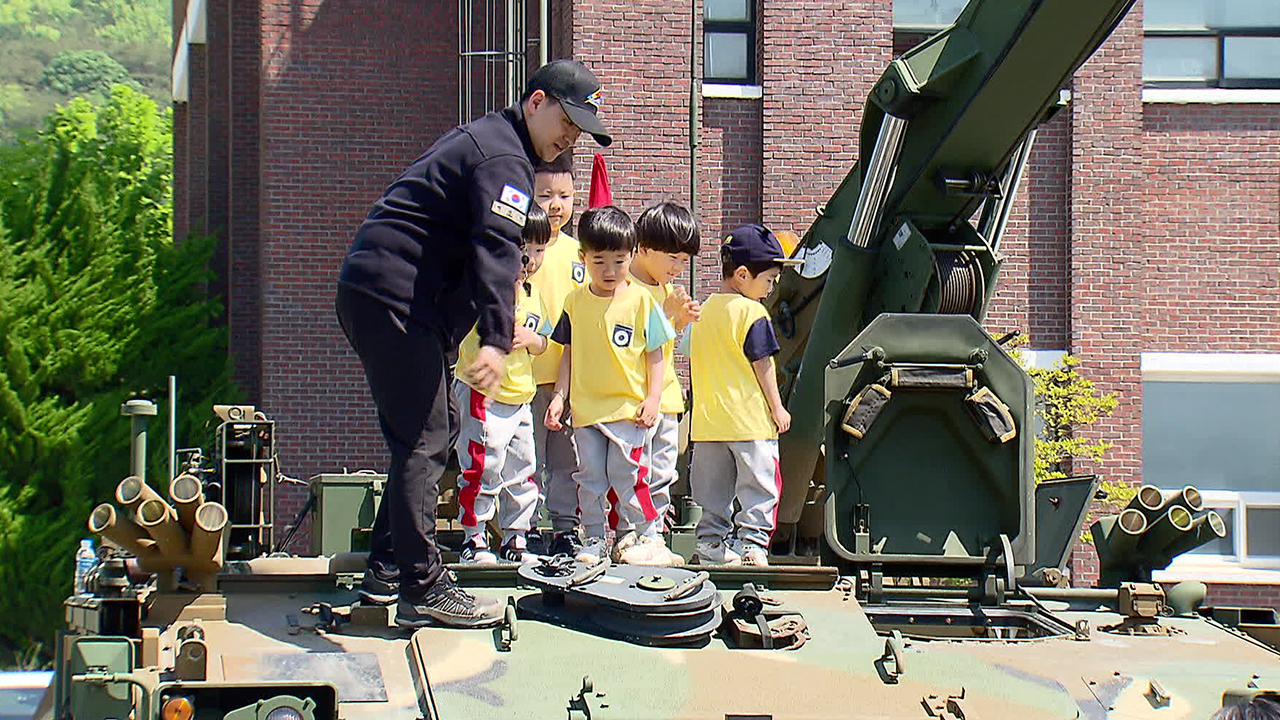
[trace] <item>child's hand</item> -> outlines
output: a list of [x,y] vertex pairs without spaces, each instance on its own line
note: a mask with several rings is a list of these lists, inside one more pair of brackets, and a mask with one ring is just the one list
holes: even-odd
[[777,427],[780,434],[788,431],[791,423],[791,416],[785,408],[779,406],[771,410],[772,419]]
[[682,315],[687,301],[689,297],[686,291],[680,286],[676,286],[672,292],[666,296],[662,305],[662,309],[665,316],[673,323]]
[[548,406],[544,419],[544,424],[546,428],[554,432],[559,431],[563,428],[561,420],[564,411],[565,397],[557,391],[549,401]]
[[687,302],[684,308],[684,324],[687,325],[699,320],[701,315],[701,302],[690,298]]
[[513,345],[513,351],[525,348],[537,348],[541,346],[542,342],[542,336],[526,327],[522,323],[517,323],[514,328]]
[[646,428],[651,428],[656,424],[659,406],[659,398],[651,397],[646,399],[641,404],[638,409],[635,421],[638,426]]

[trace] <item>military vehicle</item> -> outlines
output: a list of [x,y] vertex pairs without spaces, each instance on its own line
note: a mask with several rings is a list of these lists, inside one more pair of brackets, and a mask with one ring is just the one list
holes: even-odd
[[[781,441],[785,474],[815,480],[786,498],[789,540],[770,568],[583,566],[555,556],[520,566],[452,566],[465,585],[506,599],[505,622],[493,630],[396,629],[389,608],[361,606],[355,598],[383,476],[341,473],[313,477],[311,557],[286,556],[272,525],[278,427],[251,407],[220,407],[213,452],[189,451],[156,491],[145,480],[146,402],[124,408],[134,424],[133,472],[89,518],[89,530],[110,541],[85,593],[65,601],[67,626],[57,642],[56,678],[37,716],[63,718],[330,720],[337,718],[965,718],[969,719],[1206,718],[1222,705],[1279,689],[1274,612],[1239,608],[1203,608],[1204,586],[1160,587],[1150,577],[1176,555],[1226,533],[1220,517],[1204,510],[1196,489],[1143,486],[1131,506],[1090,525],[1102,568],[1102,588],[1068,588],[1063,567],[1096,491],[1094,477],[1033,482],[1033,389],[1026,373],[979,324],[999,277],[1001,237],[1037,127],[1063,105],[1059,90],[1123,18],[1133,0],[973,0],[952,26],[891,63],[871,92],[862,120],[860,158],[804,237],[800,270],[788,276],[770,303],[786,348],[781,369],[795,425]],[[682,500],[670,542],[687,553],[699,508]]]

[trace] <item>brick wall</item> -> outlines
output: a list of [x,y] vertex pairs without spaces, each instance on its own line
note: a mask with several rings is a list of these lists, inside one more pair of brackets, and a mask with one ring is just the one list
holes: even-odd
[[[1075,471],[1099,470],[1107,479],[1137,482],[1141,479],[1141,396],[1140,355],[1143,332],[1143,262],[1146,231],[1141,207],[1144,183],[1140,159],[1142,152],[1141,50],[1142,8],[1138,2],[1099,51],[1075,74],[1070,122],[1071,152],[1070,198],[1068,202],[1070,302],[1069,348],[1083,360],[1080,372],[1096,382],[1100,391],[1118,393],[1120,403],[1113,414],[1081,432],[1082,436],[1114,443],[1101,467],[1094,468],[1083,462]],[[1073,583],[1091,585],[1097,574],[1084,552],[1073,565]]]
[[1277,257],[1277,232],[1280,216],[1280,107],[1273,105],[1148,105],[1143,120],[1142,164],[1147,181],[1142,196],[1143,223],[1146,229],[1144,289],[1146,294],[1144,316],[1148,332],[1143,349],[1150,351],[1210,352],[1275,352],[1280,350],[1280,264]]
[[763,217],[772,228],[804,233],[816,216],[815,208],[825,202],[855,162],[861,112],[867,93],[893,54],[892,7],[891,0],[780,0],[760,3],[759,20],[762,49],[760,78],[763,89]]
[[1029,338],[1027,347],[1041,349],[1064,349],[1067,345],[1068,289],[1067,215],[1070,166],[1070,109],[1066,109],[1039,129],[999,250],[1005,257],[997,290],[989,306],[985,326],[996,337],[1015,329]]
[[1223,584],[1213,583],[1207,584],[1206,605],[1216,606],[1272,608],[1280,610],[1280,585],[1234,584]]
[[721,275],[718,246],[732,229],[743,224],[770,220],[762,217],[762,152],[761,101],[756,99],[704,98],[703,103],[703,120],[698,158],[699,186],[699,212],[703,251],[698,259],[699,273],[696,298],[702,299],[719,290]]
[[228,246],[230,279],[227,314],[233,358],[233,377],[249,403],[260,404],[262,396],[262,354],[260,223],[259,205],[260,193],[260,112],[262,37],[259,31],[260,6],[258,0],[229,0],[232,4],[231,23],[232,52],[231,57],[231,115],[229,187],[228,207],[231,211],[224,243]]
[[[304,479],[320,471],[385,466],[386,456],[360,367],[337,326],[333,306],[336,273],[353,234],[372,203],[394,177],[455,121],[456,11],[452,6],[403,0],[376,0],[355,4],[261,0],[262,86],[260,112],[261,301],[262,409],[279,424],[278,450],[283,472]],[[305,489],[288,486],[277,512],[277,524],[290,519],[305,498]]]

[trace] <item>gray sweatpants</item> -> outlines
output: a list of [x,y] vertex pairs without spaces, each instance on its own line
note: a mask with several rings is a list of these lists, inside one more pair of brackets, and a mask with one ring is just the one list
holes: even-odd
[[[694,443],[690,481],[694,501],[702,507],[702,516],[696,530],[698,541],[723,540],[735,529],[739,540],[756,544],[767,548],[775,530],[778,502],[782,487],[777,439],[766,440],[699,442]],[[733,504],[736,499],[741,509],[733,515]]]
[[581,465],[574,475],[578,490],[578,504],[585,536],[589,538],[603,537],[605,533],[607,496],[612,492],[618,499],[613,505],[625,523],[639,534],[649,532],[658,515],[653,500],[649,481],[650,467],[650,445],[653,429],[639,427],[629,419],[575,428],[574,433]]
[[460,431],[456,446],[461,472],[458,479],[459,521],[469,539],[484,532],[485,524],[497,514],[504,542],[531,529],[538,498],[538,489],[533,480],[535,465],[532,413],[528,404],[514,405],[492,401],[485,407],[483,395],[461,382],[455,382],[454,397],[460,412]]
[[[662,413],[656,425],[651,442],[650,494],[658,518],[657,531],[661,531],[671,502],[671,490],[678,477],[677,463],[679,451],[679,420],[677,415]],[[609,524],[621,534],[635,529],[615,511],[610,511]],[[616,499],[611,491],[608,498],[611,504],[617,505]]]
[[573,477],[578,468],[578,454],[572,429],[569,425],[572,416],[566,412],[564,429],[557,431],[548,430],[543,422],[549,402],[554,394],[554,384],[538,385],[532,405],[534,424],[534,440],[537,452],[537,476],[540,484],[539,505],[545,504],[553,531],[571,530],[578,525],[577,499],[577,487]]

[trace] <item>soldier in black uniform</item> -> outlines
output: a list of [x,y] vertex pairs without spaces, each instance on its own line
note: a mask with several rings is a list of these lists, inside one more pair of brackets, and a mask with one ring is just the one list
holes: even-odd
[[472,325],[477,325],[481,348],[475,364],[461,370],[480,386],[497,384],[512,343],[514,323],[514,282],[522,261],[521,230],[533,195],[533,162],[555,160],[585,131],[604,147],[612,141],[596,114],[600,101],[599,83],[590,70],[575,60],[556,60],[533,74],[519,103],[453,129],[440,138],[385,191],[359,229],[340,272],[336,305],[341,327],[363,365],[392,459],[362,592],[364,599],[396,601],[398,624],[416,627],[430,622],[474,628],[499,623],[504,609],[496,600],[476,597],[458,587],[454,576],[443,568],[435,537],[437,490],[450,447],[448,360]]

